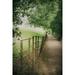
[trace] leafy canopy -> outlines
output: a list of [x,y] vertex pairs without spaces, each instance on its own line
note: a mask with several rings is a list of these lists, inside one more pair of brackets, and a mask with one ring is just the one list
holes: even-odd
[[62,35],[61,37],[62,33],[62,0],[13,0],[13,21],[14,25],[19,24],[23,23],[22,22],[20,18],[20,16],[24,16],[27,15],[30,23],[35,26],[40,26],[49,31],[52,30],[52,34],[58,38],[59,39],[61,39]]

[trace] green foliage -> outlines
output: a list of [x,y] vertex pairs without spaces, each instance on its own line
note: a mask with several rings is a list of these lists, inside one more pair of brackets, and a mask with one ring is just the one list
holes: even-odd
[[51,27],[53,34],[53,35],[57,37],[58,40],[61,40],[62,38],[62,2],[63,1],[59,0],[58,4],[59,8],[59,11],[58,11],[56,16],[52,22],[51,23],[50,29]]
[[23,33],[21,34],[22,38],[31,38],[33,36],[43,36],[44,34],[45,33],[37,32],[30,30],[26,29],[28,30],[21,28],[20,27],[20,31]]
[[59,39],[61,39],[62,35],[62,14],[61,16],[62,12],[61,9],[62,11],[62,5],[61,7],[62,3],[62,0],[13,0],[13,23],[16,24],[21,24],[22,22],[20,18],[20,16],[24,16],[27,15],[30,23],[35,26],[39,26],[40,28],[40,26],[49,31],[52,31],[53,35],[57,37]]
[[50,28],[52,29],[53,35],[57,37],[59,41],[60,39],[61,41],[62,35],[62,21],[60,15],[62,15],[58,12],[56,17],[55,17],[53,22],[51,24]]
[[50,31],[51,30],[54,36],[59,40],[62,38],[62,1],[61,0],[57,0],[55,1],[50,2],[46,3],[48,2],[42,4],[38,4],[35,8],[35,10],[32,9],[32,11],[30,11],[30,15],[29,19],[30,23],[34,24],[34,26],[41,26],[48,31]]
[[[54,6],[52,10],[51,5],[45,4],[41,5],[40,3],[35,9],[35,10],[32,15],[31,13],[29,19],[30,23],[32,23],[37,26],[42,26],[43,28],[50,29],[50,24],[53,20],[56,15],[56,14],[58,10],[57,8],[58,8],[57,4],[56,3],[56,7],[55,7]],[[55,3],[54,2],[54,4],[55,4]],[[54,9],[55,8],[55,11]]]
[[17,36],[21,37],[21,32],[17,26],[14,26],[13,29],[13,37],[17,37]]
[[[39,3],[41,5],[48,4],[46,5],[51,5],[51,3],[53,8],[53,2],[55,2],[55,0],[17,0],[13,0],[13,22],[18,24],[21,23],[20,20],[19,16],[22,15],[22,16],[27,15],[28,15],[27,10],[30,10],[28,9],[33,8],[39,6]],[[56,0],[57,1],[59,0]]]

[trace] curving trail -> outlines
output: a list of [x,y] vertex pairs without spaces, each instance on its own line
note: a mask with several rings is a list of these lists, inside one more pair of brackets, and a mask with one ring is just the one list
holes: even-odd
[[35,68],[35,72],[36,70],[39,74],[40,75],[62,75],[61,71],[62,73],[62,48],[61,41],[57,41],[53,36],[48,36],[48,37],[44,45],[43,50],[41,53],[41,55],[39,58],[36,53],[35,63],[37,64],[34,64]]
[[47,40],[46,40],[44,45],[43,48],[43,49],[40,56],[39,57],[37,51],[35,55],[33,54],[34,53],[30,54],[30,58],[27,59],[31,59],[31,61],[29,60],[31,64],[31,62],[34,58],[34,71],[38,73],[38,75],[62,75],[62,46],[61,41],[57,41],[53,36],[49,35],[47,38]]

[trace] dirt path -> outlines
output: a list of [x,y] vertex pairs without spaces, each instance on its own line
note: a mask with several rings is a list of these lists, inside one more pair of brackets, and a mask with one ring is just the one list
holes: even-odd
[[34,66],[35,71],[39,73],[39,75],[62,75],[61,72],[61,67],[62,69],[61,64],[62,60],[61,62],[62,56],[62,51],[61,47],[62,49],[61,43],[62,42],[58,41],[52,37],[50,39],[50,35],[49,37],[46,41],[44,45],[43,50],[41,53],[41,56],[38,57],[37,53],[35,59],[35,65],[34,63],[35,68]]
[[[30,65],[31,64],[32,66],[32,63],[34,67],[32,68],[34,68],[34,72],[37,72],[38,74],[39,75],[63,75],[61,74],[62,68],[61,63],[62,65],[61,61],[62,63],[61,59],[62,61],[62,47],[61,42],[56,40],[56,39],[51,36],[48,36],[48,37],[44,45],[43,50],[44,51],[42,51],[40,56],[38,56],[38,52],[35,53],[37,54],[31,53],[30,55],[26,55],[29,57],[27,59]],[[34,75],[36,75],[35,73]]]

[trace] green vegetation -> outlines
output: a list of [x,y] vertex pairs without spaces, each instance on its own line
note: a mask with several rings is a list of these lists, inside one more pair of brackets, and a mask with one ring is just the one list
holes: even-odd
[[[37,46],[39,48],[40,43],[42,48],[41,49],[42,51],[43,47],[43,45],[47,42],[45,42],[48,37],[47,36],[47,32],[51,34],[57,38],[58,40],[62,40],[62,0],[13,0],[13,38],[15,39],[16,36],[16,40],[14,40],[15,43],[13,45],[13,57],[14,71],[14,75],[39,75],[37,74],[31,73],[34,72],[35,71],[31,68],[34,68],[35,70],[34,65],[30,65],[32,64],[30,60],[30,58],[34,60],[34,62],[32,60],[33,64],[35,61],[35,58],[34,58],[36,54],[31,51],[33,49],[34,52],[37,51],[36,53],[38,54]],[[43,28],[46,33],[46,36],[44,32],[43,33],[34,31],[32,30],[27,29],[23,28],[19,28],[18,25],[22,25],[21,17],[22,18],[26,17],[25,16],[27,17],[28,21],[31,26],[30,26],[31,28],[33,24],[33,27],[38,27]],[[44,38],[41,43],[41,40],[39,44],[38,43],[38,39],[37,37],[33,38],[31,37],[34,36],[41,36],[41,38],[44,34],[45,36]],[[44,56],[47,57],[47,55],[43,53]],[[20,36],[22,40],[19,39]],[[30,54],[34,54],[32,55],[30,57]],[[31,70],[31,72],[29,70],[30,68]],[[57,74],[55,75],[59,75],[61,74]],[[29,39],[30,37],[31,39],[31,40]],[[29,72],[27,72],[25,71],[29,71]],[[25,57],[26,56],[27,54],[27,57]],[[21,61],[23,60],[24,62]],[[44,74],[39,74],[42,75]],[[26,39],[28,40],[25,40]],[[36,47],[33,47],[34,46]],[[23,56],[24,54],[24,57]],[[33,67],[30,67],[31,66]],[[27,73],[24,73],[25,72]]]
[[13,0],[13,23],[16,27],[17,24],[21,24],[22,22],[20,18],[21,15],[22,17],[26,15],[29,19],[29,21],[32,25],[37,26],[39,26],[40,28],[40,26],[47,30],[49,33],[51,31],[54,36],[58,39],[61,40],[62,38],[62,0]]
[[[15,44],[13,45],[13,66],[14,66],[14,75],[23,75],[26,74],[27,75],[27,73],[29,73],[29,69],[33,70],[32,67],[30,67],[31,64],[28,64],[28,62],[27,61],[31,59],[26,59],[26,57],[25,58],[23,58],[23,62],[25,63],[23,64],[24,68],[23,69],[25,70],[22,72],[22,74],[20,74],[21,73],[21,70],[20,70],[21,69],[21,63],[20,62],[21,62],[21,56],[20,55],[21,54],[21,41],[17,39],[15,40]],[[28,39],[28,38],[31,38],[32,36],[43,36],[43,34],[41,32],[40,33],[39,32],[35,32],[30,30],[28,30],[24,28],[19,28],[22,34],[21,35],[23,39],[25,39],[25,38]],[[29,44],[28,44],[28,40],[23,40],[23,57],[24,55],[26,56],[27,55],[28,58],[28,55],[27,54],[30,54],[30,52],[32,52],[31,50],[32,50],[32,41],[30,41],[30,50],[29,50]],[[32,73],[32,75],[36,75],[36,74]],[[26,72],[27,70],[28,72]],[[25,74],[24,72],[26,72]],[[31,73],[30,74],[31,75]],[[31,39],[32,40],[32,39]],[[25,66],[24,66],[25,65]],[[16,69],[16,70],[15,70]],[[33,72],[33,71],[32,71]],[[24,73],[24,74],[23,73]],[[28,75],[29,75],[29,74]]]
[[[21,33],[22,39],[25,39],[32,38],[32,36],[43,36],[44,34],[40,32],[36,32],[29,30],[28,30],[24,28],[19,28],[22,34]],[[20,40],[15,40],[16,43],[15,43],[14,47],[15,51],[18,51],[19,54],[20,50]],[[24,51],[26,49],[27,51],[28,47],[28,40],[24,40],[23,43],[24,47]],[[31,42],[32,44],[32,41]],[[16,52],[16,53],[17,53],[18,52]]]
[[36,32],[28,29],[20,28],[21,34],[22,32],[21,36],[24,38],[31,38],[33,36],[43,36],[44,34],[40,32]]

